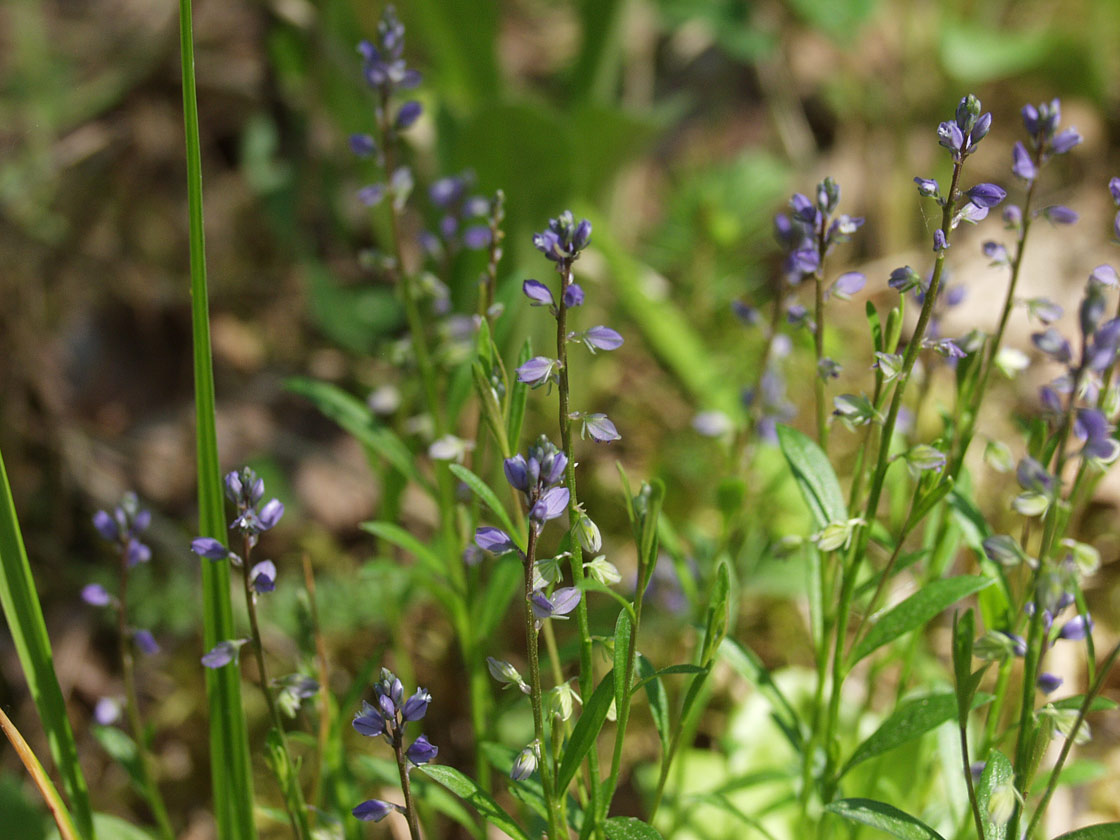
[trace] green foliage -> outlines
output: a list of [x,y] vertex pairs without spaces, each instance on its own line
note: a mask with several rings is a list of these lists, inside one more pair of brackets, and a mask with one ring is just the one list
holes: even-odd
[[840,799],[829,804],[827,810],[850,821],[870,826],[901,840],[944,840],[941,835],[917,818],[885,803],[863,798]]

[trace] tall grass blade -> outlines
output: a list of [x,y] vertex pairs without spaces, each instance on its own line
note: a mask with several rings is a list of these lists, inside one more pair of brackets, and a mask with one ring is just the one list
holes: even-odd
[[[210,339],[203,220],[200,139],[194,65],[192,9],[190,0],[179,0],[184,120],[185,126],[188,184],[191,288],[199,500],[199,534],[224,540],[225,530],[222,487],[216,438],[214,386]],[[211,766],[215,815],[220,840],[240,840],[257,837],[253,817],[253,794],[248,739],[237,668],[205,669],[210,724]],[[234,637],[228,561],[202,563],[204,643],[206,649]]]
[[78,831],[86,838],[94,838],[93,821],[87,786],[78,761],[78,752],[55,671],[49,638],[28,561],[3,460],[0,455],[0,600],[24,674],[47,736],[49,748],[59,771]]

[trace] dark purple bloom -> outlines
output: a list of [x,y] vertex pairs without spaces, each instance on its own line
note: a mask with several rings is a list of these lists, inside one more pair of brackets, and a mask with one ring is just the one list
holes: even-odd
[[422,765],[430,762],[438,755],[438,748],[430,743],[425,735],[421,734],[406,751],[406,757],[415,765]]
[[739,300],[732,301],[732,310],[742,323],[747,326],[754,326],[760,321],[760,314],[757,308]]
[[513,488],[525,493],[529,492],[529,477],[525,458],[520,453],[511,458],[505,459],[503,466],[504,472],[507,480]]
[[404,103],[398,111],[395,123],[396,130],[404,130],[410,127],[419,117],[422,112],[422,107],[421,103],[415,100],[409,100]]
[[1018,464],[1016,474],[1018,482],[1024,490],[1045,494],[1049,494],[1053,490],[1054,479],[1040,462],[1030,457],[1024,457]]
[[407,722],[420,720],[424,717],[432,698],[430,693],[425,689],[419,688],[404,704],[401,711],[403,720]]
[[208,537],[199,537],[192,541],[190,550],[200,556],[213,561],[222,560],[226,559],[230,554],[229,549],[216,539]]
[[790,200],[789,205],[792,211],[795,219],[807,225],[814,225],[817,220],[818,209],[811,200],[806,195],[798,193],[793,195]]
[[1042,386],[1039,390],[1040,400],[1043,406],[1044,410],[1054,415],[1060,415],[1063,410],[1062,404],[1060,398],[1054,389],[1048,386]]
[[274,591],[277,573],[275,565],[271,560],[265,560],[254,565],[250,572],[251,587],[258,594]]
[[1072,354],[1069,342],[1055,329],[1051,327],[1041,333],[1032,334],[1032,343],[1041,351],[1060,363],[1064,364],[1070,361]]
[[623,344],[623,337],[616,331],[603,325],[599,325],[586,330],[580,338],[589,351],[593,353],[597,350],[613,351]]
[[808,311],[806,307],[800,304],[792,303],[787,306],[787,320],[789,324],[795,327],[800,327],[804,325],[808,316]]
[[1120,206],[1120,177],[1114,177],[1110,179],[1108,187],[1113,201],[1117,206]]
[[1033,181],[1037,176],[1037,168],[1034,163],[1029,152],[1021,142],[1016,142],[1013,148],[1012,153],[1013,160],[1012,171],[1016,176],[1027,181]]
[[519,381],[535,388],[557,380],[559,363],[557,360],[542,356],[538,356],[531,359],[516,369]]
[[787,273],[803,275],[813,274],[820,266],[820,255],[816,247],[797,248],[790,253],[786,263]]
[[937,181],[933,179],[929,179],[918,177],[913,179],[917,185],[919,194],[924,197],[937,197],[939,193],[939,185]]
[[133,641],[142,652],[147,655],[154,655],[160,651],[160,647],[151,632],[145,629],[135,629],[132,633]]
[[920,275],[909,266],[904,266],[896,269],[891,272],[888,284],[891,288],[903,293],[919,287],[921,283]]
[[951,151],[954,156],[954,160],[958,158],[964,143],[964,135],[959,125],[955,122],[946,121],[939,124],[937,133],[939,140],[939,144]]
[[1047,695],[1058,689],[1063,684],[1064,680],[1059,676],[1046,672],[1041,672],[1037,679],[1037,686],[1042,693]]
[[384,196],[385,192],[385,184],[373,184],[360,189],[357,194],[359,202],[368,207],[373,207],[380,203]]
[[378,822],[393,811],[402,812],[401,807],[397,805],[383,801],[374,799],[365,801],[355,807],[352,811],[352,815],[360,820]]
[[934,252],[941,252],[947,250],[949,247],[944,231],[940,228],[935,231],[933,239],[933,248]]
[[114,602],[114,597],[101,585],[96,583],[92,583],[87,585],[82,589],[81,596],[86,603],[97,607],[106,606]]
[[566,211],[557,218],[549,220],[548,230],[533,235],[533,245],[547,258],[558,263],[569,263],[578,257],[579,253],[589,244],[592,228],[590,222],[585,219],[576,223],[571,211]]
[[580,285],[572,283],[564,290],[563,297],[563,302],[565,307],[570,308],[574,308],[582,305],[584,301],[584,293]]
[[475,533],[475,543],[481,549],[500,556],[518,549],[508,534],[501,529],[490,526],[478,527]]
[[526,279],[523,283],[523,293],[529,298],[531,306],[554,306],[555,302],[551,290],[544,284],[534,279]]
[[1043,215],[1053,224],[1066,225],[1072,225],[1078,221],[1079,215],[1071,209],[1061,205],[1053,205],[1046,208],[1042,211]]
[[355,133],[350,136],[349,141],[349,145],[352,152],[359,157],[368,157],[374,154],[377,148],[374,140],[371,135],[363,133]]
[[352,725],[355,730],[361,734],[370,737],[375,737],[381,735],[385,732],[385,721],[379,709],[363,700],[360,712],[353,717]]
[[1082,136],[1074,129],[1067,129],[1055,135],[1051,142],[1051,148],[1055,154],[1062,154],[1066,153],[1082,142]]
[[146,544],[134,539],[130,539],[127,544],[126,550],[127,560],[127,565],[130,567],[143,563],[149,562],[151,558],[151,550]]
[[966,194],[973,203],[981,207],[992,208],[996,206],[1002,202],[1006,196],[1006,191],[997,185],[989,183],[981,183],[968,190]]

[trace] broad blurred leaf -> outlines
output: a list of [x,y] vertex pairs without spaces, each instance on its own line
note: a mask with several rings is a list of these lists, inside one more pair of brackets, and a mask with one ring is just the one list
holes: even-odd
[[339,285],[325,266],[316,262],[306,262],[303,267],[308,283],[311,313],[318,328],[329,338],[354,354],[369,355],[374,351],[382,337],[391,333],[403,323],[403,310],[393,290],[385,287],[362,286],[346,287]]
[[605,821],[604,828],[608,840],[663,840],[663,836],[651,826],[633,817],[613,817]]
[[1106,824],[1099,824],[1075,830],[1059,836],[1054,840],[1120,840],[1120,821]]
[[985,840],[1005,840],[1007,832],[1007,824],[994,822],[990,817],[989,804],[993,792],[996,788],[1014,782],[1014,770],[1008,758],[998,750],[993,749],[989,754],[985,767],[976,789],[976,795],[980,813],[984,823]]

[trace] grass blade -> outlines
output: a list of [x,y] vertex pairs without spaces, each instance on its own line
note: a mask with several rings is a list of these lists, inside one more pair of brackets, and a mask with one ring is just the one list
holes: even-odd
[[[196,421],[199,510],[199,535],[223,539],[226,531],[216,433],[213,370],[210,339],[203,217],[200,140],[194,65],[193,30],[191,0],[179,0],[183,98],[188,186],[192,327]],[[253,792],[247,731],[241,699],[240,680],[237,668],[205,669],[210,724],[211,764],[215,817],[220,840],[240,840],[257,837],[253,817]],[[201,563],[203,587],[203,642],[207,651],[220,641],[234,638],[228,561],[208,562]]]

